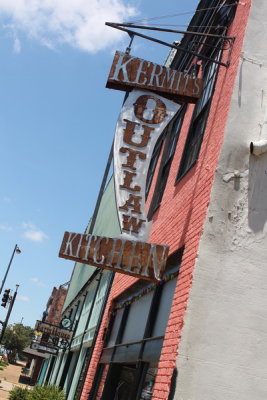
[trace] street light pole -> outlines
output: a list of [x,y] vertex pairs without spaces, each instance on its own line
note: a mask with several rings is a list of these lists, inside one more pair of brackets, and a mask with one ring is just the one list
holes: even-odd
[[7,277],[9,270],[13,260],[13,258],[15,254],[15,253],[20,254],[21,252],[21,251],[18,246],[17,244],[16,244],[14,249],[10,260],[8,266],[3,280],[1,286],[0,290],[0,294],[1,294]]

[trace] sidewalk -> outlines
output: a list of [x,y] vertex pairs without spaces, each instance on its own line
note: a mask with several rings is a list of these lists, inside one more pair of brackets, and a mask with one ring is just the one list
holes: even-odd
[[19,386],[23,387],[26,386],[19,383],[18,383],[21,372],[23,365],[16,365],[10,364],[2,371],[0,371],[0,400],[8,400],[9,396],[9,392],[13,389],[14,386]]

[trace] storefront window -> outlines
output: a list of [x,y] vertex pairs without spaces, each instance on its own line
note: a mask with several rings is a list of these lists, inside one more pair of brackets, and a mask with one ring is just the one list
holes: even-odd
[[[101,400],[151,400],[157,370],[157,366],[160,356],[170,312],[178,275],[180,261],[182,254],[182,249],[168,258],[167,271],[163,281],[159,284],[143,284],[139,280],[127,292],[123,293],[112,311],[112,317],[108,328],[105,346],[101,356],[101,364],[109,364],[109,367],[103,391],[101,395]],[[101,378],[97,375],[89,400],[96,399]]]

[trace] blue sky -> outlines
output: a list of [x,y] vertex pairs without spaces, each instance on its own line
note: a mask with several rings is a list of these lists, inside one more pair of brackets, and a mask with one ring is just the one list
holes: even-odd
[[[125,1],[121,0],[23,0],[0,0],[0,133],[0,282],[3,277],[16,242],[22,250],[21,254],[15,256],[4,288],[14,289],[16,284],[20,284],[17,300],[10,319],[10,323],[19,322],[32,326],[41,317],[53,287],[68,282],[74,263],[57,257],[64,231],[83,232],[93,211],[114,132],[124,93],[104,88],[115,50],[124,50],[128,43],[128,35],[104,26],[104,21],[140,20],[159,16],[182,13],[195,10],[198,0],[186,0],[161,2],[152,0]],[[151,61],[163,63],[169,49],[141,39],[135,39],[132,54]],[[176,25],[181,30],[193,14],[179,15],[150,22]],[[171,41],[176,40],[179,36],[162,34],[156,36]],[[4,320],[6,310],[0,306],[0,319]]]

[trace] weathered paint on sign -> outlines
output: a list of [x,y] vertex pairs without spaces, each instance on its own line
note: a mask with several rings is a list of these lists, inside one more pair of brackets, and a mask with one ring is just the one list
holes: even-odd
[[50,324],[42,321],[36,321],[36,325],[35,327],[36,331],[44,333],[49,334],[58,338],[61,338],[67,340],[71,340],[73,333],[72,331],[65,329],[63,329],[55,325]]
[[131,88],[139,88],[157,92],[168,96],[168,97],[179,101],[195,103],[199,97],[200,97],[203,85],[203,80],[200,78],[195,78],[182,72],[166,67],[123,53],[116,51],[107,82],[106,87],[119,90],[127,91]]
[[160,245],[118,238],[110,238],[92,235],[65,232],[59,253],[59,257],[69,259],[78,262],[117,272],[152,281],[157,281],[161,279],[165,269],[169,247]]
[[153,151],[158,139],[167,125],[178,111],[181,106],[174,102],[151,92],[138,90],[133,90],[129,95],[123,106],[117,122],[114,144],[114,173],[116,200],[120,225],[123,236],[132,239],[147,241],[151,224],[147,221],[146,207],[145,202],[146,180]]

